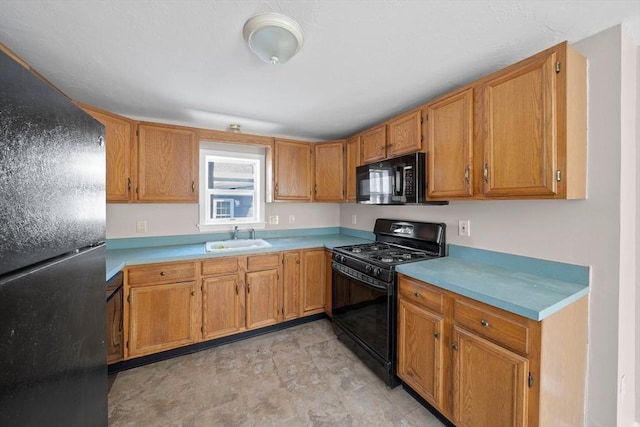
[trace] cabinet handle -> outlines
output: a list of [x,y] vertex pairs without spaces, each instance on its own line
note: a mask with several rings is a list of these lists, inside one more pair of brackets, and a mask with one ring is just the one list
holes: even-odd
[[484,165],[483,174],[483,178],[485,183],[488,183],[488,165],[486,162]]
[[451,346],[452,349],[456,351],[458,350],[458,344],[456,343],[452,343]]
[[238,295],[239,291],[238,284],[237,285],[236,283],[235,288],[236,295]]
[[247,293],[250,293],[250,285],[251,284],[247,283]]
[[278,184],[275,184],[275,192],[277,195],[278,191]]
[[464,180],[467,185],[469,182],[469,178],[470,170],[468,164],[465,169],[464,176]]
[[381,146],[380,147],[380,151],[384,151],[385,147],[385,145]]
[[420,293],[418,291],[414,291],[414,295],[417,299],[418,298],[420,297]]
[[192,188],[192,193],[196,192],[195,191],[195,181],[192,181],[191,190]]
[[296,264],[300,264],[300,260],[298,259],[296,259]]
[[100,147],[104,147],[105,143],[105,141],[104,137],[100,136],[98,140],[98,144]]
[[161,276],[165,276],[166,274],[166,272],[162,271],[160,273]]
[[127,178],[127,192],[129,192],[130,193],[132,185],[131,183],[131,179],[129,178]]
[[439,339],[440,337],[440,333],[436,332],[435,334],[434,332],[434,338]]
[[191,294],[191,296],[195,296],[196,292],[194,291],[192,291]]
[[482,327],[487,328],[489,327],[489,323],[486,320],[482,319],[480,323],[481,323]]

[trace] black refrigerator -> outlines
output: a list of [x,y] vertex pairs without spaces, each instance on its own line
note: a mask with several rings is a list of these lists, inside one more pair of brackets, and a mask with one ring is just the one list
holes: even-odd
[[105,339],[105,166],[104,127],[61,94],[0,50],[0,426],[107,426],[107,377]]

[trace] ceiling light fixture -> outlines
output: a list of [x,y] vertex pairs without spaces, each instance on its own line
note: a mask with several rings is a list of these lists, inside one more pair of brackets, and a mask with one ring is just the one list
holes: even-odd
[[243,36],[249,48],[264,62],[274,64],[283,64],[293,57],[300,49],[303,43],[303,35],[302,30],[297,22],[287,16],[277,13],[265,13],[250,18],[245,24],[243,28]]

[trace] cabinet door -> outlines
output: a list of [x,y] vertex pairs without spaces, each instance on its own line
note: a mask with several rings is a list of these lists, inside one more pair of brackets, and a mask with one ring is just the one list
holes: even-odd
[[315,144],[315,177],[314,200],[322,202],[342,202],[344,199],[344,172],[345,168],[344,159],[344,141],[337,141],[335,142]]
[[196,333],[199,328],[200,319],[200,308],[197,303],[197,286],[195,281],[188,282],[146,286],[130,288],[129,301],[129,356],[140,356],[194,343],[197,339]]
[[473,157],[473,89],[469,88],[463,91],[452,94],[426,106],[426,118],[425,122],[428,150],[428,197],[433,198],[468,197],[473,195],[472,167]]
[[305,315],[320,313],[324,311],[326,290],[326,274],[324,249],[303,250],[303,268],[302,291],[302,308]]
[[238,332],[241,327],[240,316],[239,311],[240,307],[239,300],[239,280],[237,274],[233,274],[217,277],[205,278],[202,282],[202,329],[203,339],[210,339],[228,335]]
[[283,252],[283,301],[282,305],[283,309],[283,320],[288,320],[298,318],[300,315],[300,251]]
[[107,359],[107,363],[111,364],[119,361],[123,359],[123,306],[123,288],[121,287],[109,300],[106,305],[107,322],[106,337]]
[[313,174],[312,173],[312,146],[307,143],[293,141],[281,140],[276,139],[274,146],[274,200],[311,201],[311,194]]
[[257,328],[274,324],[279,322],[278,278],[278,269],[273,270],[259,271],[246,273],[246,325],[248,329]]
[[364,132],[360,135],[361,143],[361,163],[365,164],[386,158],[387,133],[387,129],[386,125],[381,125],[379,126]]
[[105,126],[106,162],[106,198],[107,202],[127,202],[132,199],[132,194],[131,189],[133,188],[131,167],[133,121],[118,116],[97,111],[86,106],[82,105],[82,108],[93,117]]
[[485,196],[535,196],[554,195],[557,190],[556,172],[557,168],[557,139],[556,82],[556,51],[541,56],[537,56],[520,67],[516,68],[487,81],[480,87],[481,101],[482,136],[484,147],[483,181]]
[[444,321],[442,316],[430,312],[400,298],[399,302],[398,323],[398,376],[402,379],[431,404],[437,407],[441,406],[443,386],[443,372],[442,361],[443,355],[442,332]]
[[357,197],[356,186],[356,169],[360,164],[360,136],[356,136],[346,140],[346,175],[345,179],[346,187],[346,201],[351,202],[355,202]]
[[454,345],[454,409],[456,425],[472,427],[517,427],[527,425],[527,406],[528,390],[527,386],[528,360],[512,352],[455,326],[453,335]]
[[415,152],[421,150],[422,146],[421,115],[421,111],[419,109],[406,113],[388,123],[389,137],[389,143],[387,149],[387,157],[395,157],[404,154]]
[[198,143],[195,131],[189,129],[165,127],[153,125],[138,125],[138,200],[148,202],[196,202],[198,198]]

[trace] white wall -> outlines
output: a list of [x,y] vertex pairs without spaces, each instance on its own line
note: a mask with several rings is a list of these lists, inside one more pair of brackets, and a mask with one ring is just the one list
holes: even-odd
[[[197,204],[107,204],[107,238],[166,236],[200,234],[197,226],[199,215]],[[312,204],[296,203],[271,203],[266,205],[266,217],[277,215],[279,219],[279,225],[266,225],[266,230],[275,230],[301,228],[334,227],[339,226],[339,217],[340,205],[317,203]],[[136,233],[136,224],[137,220],[147,220],[147,234]],[[295,216],[294,223],[289,223],[289,215]]]
[[[621,176],[633,176],[630,169],[638,170],[638,153],[629,141],[629,119],[637,125],[637,111],[629,113],[629,100],[622,97],[622,93],[630,93],[638,106],[635,83],[630,83],[626,73],[637,75],[639,68],[629,69],[628,49],[622,50],[623,38],[621,27],[615,27],[575,44],[575,48],[589,59],[588,199],[571,201],[479,201],[453,202],[447,206],[421,206],[383,207],[348,204],[267,204],[267,215],[280,215],[280,226],[267,226],[271,229],[342,226],[371,231],[376,218],[381,217],[445,222],[448,228],[447,241],[456,244],[581,265],[591,266],[589,336],[586,409],[586,425],[592,427],[609,427],[628,418],[640,395],[632,385],[633,377],[640,379],[634,363],[639,363],[633,349],[639,334],[637,318],[629,317],[635,310],[624,302],[632,295],[637,302],[635,313],[640,309],[640,297],[635,294],[634,287],[638,277],[637,258],[639,242],[621,237],[621,227],[636,227],[630,234],[638,236],[638,177],[635,186],[625,181],[621,197]],[[148,219],[148,235],[197,234],[197,205],[111,205],[107,209],[107,238],[142,236],[135,233],[135,219]],[[471,220],[471,237],[457,237],[457,222],[460,218]],[[293,226],[286,222],[290,213],[297,217]],[[633,209],[634,199],[636,208],[635,218],[626,211]],[[636,421],[640,416],[640,406],[636,403],[637,410]],[[352,226],[352,215],[356,215],[356,224]],[[621,252],[625,253],[626,261],[621,260]],[[623,374],[626,381],[617,381]],[[634,130],[631,137],[638,139]],[[629,158],[636,159],[635,166]]]

